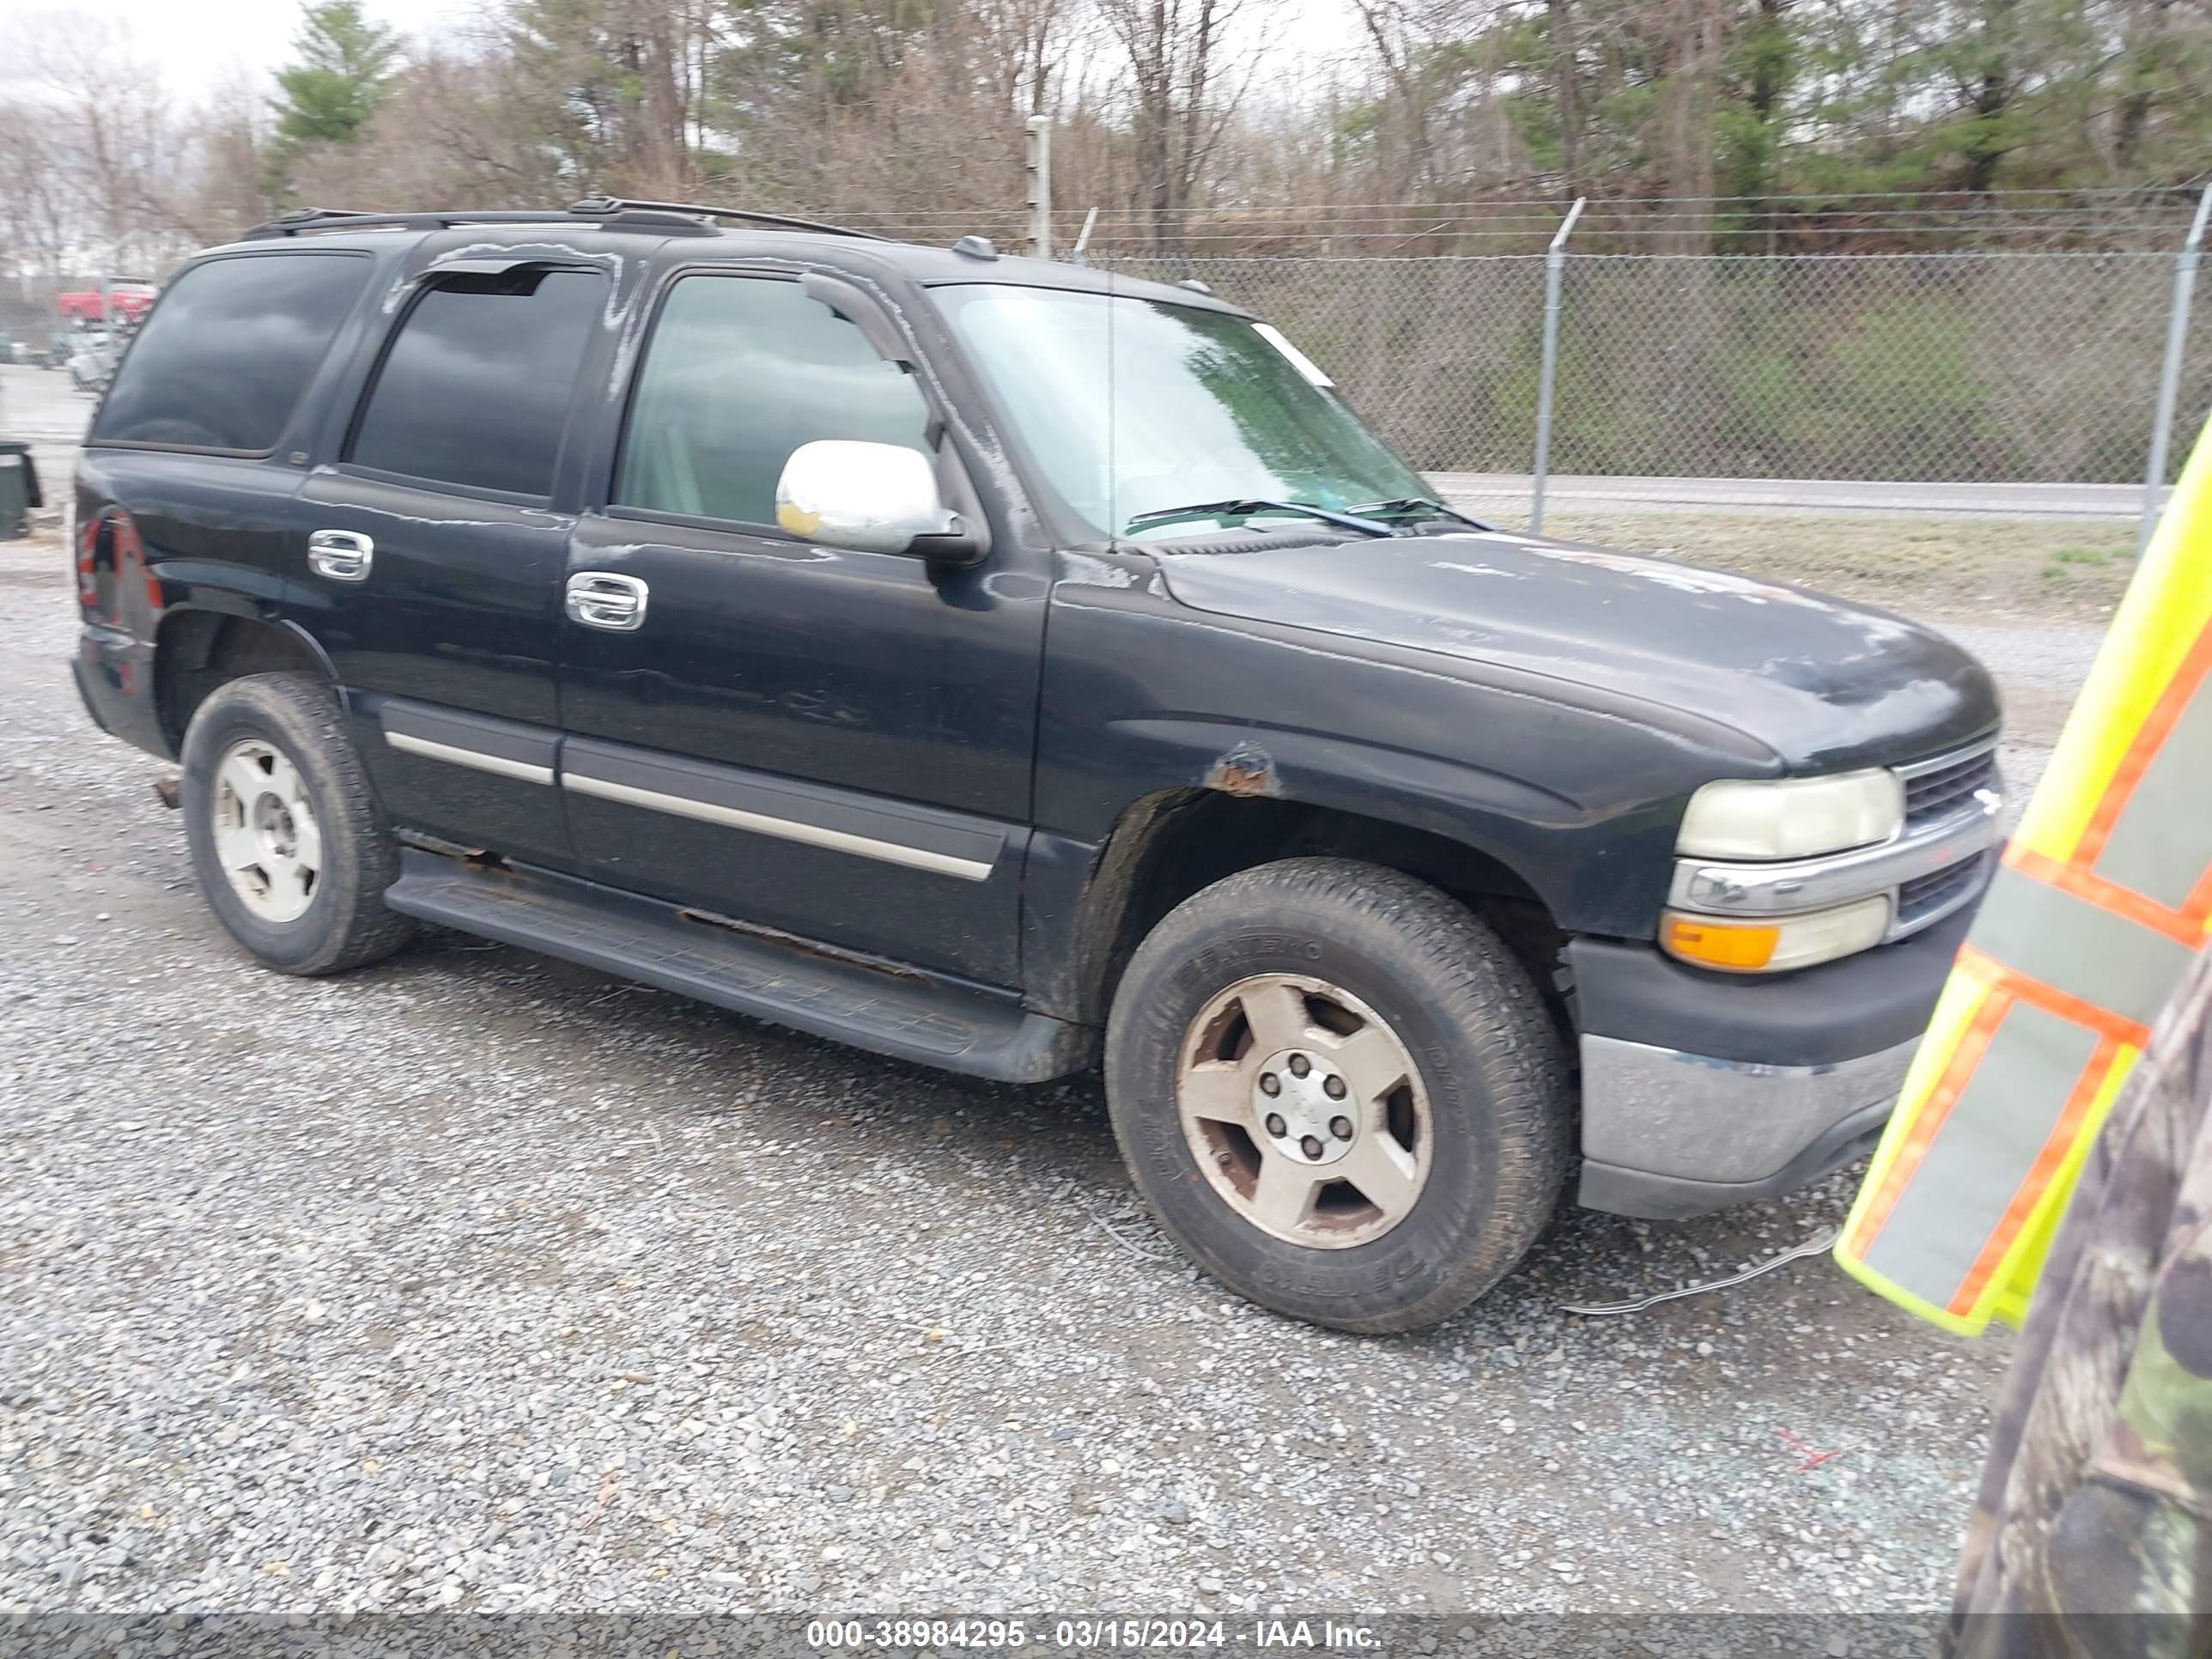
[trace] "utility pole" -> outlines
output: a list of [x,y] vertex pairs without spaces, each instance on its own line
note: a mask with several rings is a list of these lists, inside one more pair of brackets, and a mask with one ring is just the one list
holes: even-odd
[[1026,120],[1025,169],[1029,222],[1029,252],[1033,257],[1049,259],[1052,256],[1051,236],[1050,141],[1051,117],[1036,114]]

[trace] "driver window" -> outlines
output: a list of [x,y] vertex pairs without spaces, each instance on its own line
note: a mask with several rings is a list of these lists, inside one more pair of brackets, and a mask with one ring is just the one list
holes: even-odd
[[680,279],[668,295],[651,335],[630,407],[613,499],[616,504],[673,514],[774,526],[775,483],[792,451],[809,441],[835,438],[890,443],[927,453],[927,407],[921,391],[904,371],[878,357],[858,328],[805,295],[796,281],[702,274]]

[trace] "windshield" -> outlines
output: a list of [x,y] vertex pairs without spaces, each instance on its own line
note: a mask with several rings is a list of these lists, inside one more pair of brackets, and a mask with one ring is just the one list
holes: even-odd
[[1138,298],[997,284],[938,287],[933,293],[1004,407],[1035,463],[1069,507],[1100,537],[1176,537],[1215,527],[1206,519],[1133,526],[1131,520],[1196,504],[1236,501],[1297,502],[1334,510],[1425,494],[1428,487],[1360,422],[1315,367],[1272,330],[1235,315]]

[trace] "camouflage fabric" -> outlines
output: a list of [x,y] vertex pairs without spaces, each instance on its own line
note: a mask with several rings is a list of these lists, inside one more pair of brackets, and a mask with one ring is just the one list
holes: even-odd
[[2092,1151],[2048,1262],[2003,1393],[1975,1511],[1970,1522],[1946,1654],[1962,1659],[2204,1659],[2212,1654],[2212,952],[2199,952]]

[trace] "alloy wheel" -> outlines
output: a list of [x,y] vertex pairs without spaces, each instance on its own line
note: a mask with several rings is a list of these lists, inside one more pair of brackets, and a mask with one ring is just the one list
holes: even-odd
[[1432,1122],[1420,1076],[1403,1041],[1370,1007],[1344,989],[1316,977],[1270,973],[1240,981],[1215,995],[1188,1025],[1179,1058],[1176,1103],[1190,1150],[1217,1194],[1243,1218],[1275,1237],[1309,1248],[1337,1249],[1364,1243],[1389,1231],[1411,1212],[1429,1176],[1432,1148]]
[[243,739],[229,746],[216,767],[210,798],[215,856],[237,896],[257,919],[273,923],[290,922],[303,915],[313,901],[323,864],[322,840],[313,808],[298,767],[271,744],[258,739]]

